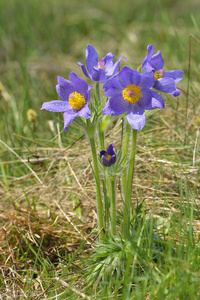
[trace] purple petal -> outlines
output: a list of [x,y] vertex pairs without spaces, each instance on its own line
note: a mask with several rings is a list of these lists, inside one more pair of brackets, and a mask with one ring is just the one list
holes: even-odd
[[117,71],[119,67],[121,59],[124,58],[125,59],[127,58],[123,56],[121,57],[117,60],[113,66],[109,71],[107,74],[109,76],[110,76],[114,75]]
[[74,92],[75,90],[73,84],[69,81],[63,78],[64,77],[57,77],[58,81],[58,84],[56,86],[57,93],[62,100],[64,101],[68,101],[68,100],[70,93]]
[[163,109],[165,106],[164,100],[162,96],[154,91],[152,89],[151,91],[152,97],[151,102],[149,107],[148,107],[144,109],[150,110],[158,108]]
[[171,94],[175,97],[179,96],[180,95],[180,91],[181,90],[177,89],[173,92],[169,94]]
[[70,113],[66,112],[63,114],[64,124],[64,131],[67,132],[67,128],[70,123],[74,120],[77,115],[77,112]]
[[100,159],[103,154],[105,157],[106,151],[105,150],[101,150],[99,153],[100,155]]
[[102,111],[102,115],[110,115],[114,116],[119,115],[124,113],[129,109],[130,105],[130,104],[126,102],[123,98],[121,94],[120,95],[116,95],[111,98],[107,101],[105,106]]
[[110,144],[107,150],[107,153],[112,156],[112,155],[116,154],[115,153],[113,149],[113,144],[114,143]]
[[84,118],[87,119],[91,117],[91,113],[89,108],[87,103],[82,109],[77,112],[77,113],[79,116]]
[[68,110],[72,110],[71,109],[68,102],[59,100],[52,100],[54,101],[44,102],[41,109],[41,110],[44,109],[48,111],[55,112],[64,112]]
[[94,67],[98,65],[98,55],[95,49],[90,45],[88,45],[86,49],[86,66],[89,72],[90,73],[91,73]]
[[154,69],[154,70],[158,70],[162,69],[164,65],[164,61],[161,54],[161,51],[158,51],[155,55],[154,54],[149,62],[150,64]]
[[141,76],[141,84],[139,84],[143,87],[144,86],[146,88],[151,88],[154,84],[154,76],[153,72],[147,72],[142,75]]
[[142,89],[142,98],[139,100],[138,105],[142,107],[144,109],[150,109],[149,106],[150,108],[152,97],[151,90],[149,89]]
[[72,87],[72,83],[68,80],[62,77],[58,76],[57,75],[57,80],[59,85],[63,87],[63,88],[67,90],[68,89],[71,87]]
[[170,70],[172,71],[168,71],[164,72],[163,77],[173,78],[175,81],[175,83],[177,83],[181,80],[182,80],[184,72],[180,70]]
[[110,164],[109,160],[107,160],[107,159],[103,154],[101,157],[102,164],[107,167],[111,165]]
[[115,163],[116,161],[116,154],[115,153],[110,157],[109,162],[110,166],[111,165]]
[[174,79],[165,77],[158,79],[155,81],[154,88],[160,91],[168,93],[171,93],[175,91],[176,87]]
[[141,81],[141,75],[135,70],[133,70],[126,66],[125,66],[119,71],[118,76],[119,80],[122,86],[125,87],[130,84],[139,85]]
[[137,105],[132,105],[130,111],[127,112],[127,119],[133,129],[140,130],[144,127],[145,123],[145,112],[143,108]]
[[113,53],[109,53],[101,60],[103,60],[105,64],[104,65],[105,68],[108,73],[109,73],[109,68],[110,70],[113,66],[113,61],[114,55]]
[[88,88],[88,85],[85,80],[84,80],[80,78],[73,72],[72,71],[69,75],[70,80],[71,80],[73,85],[74,85],[75,90],[79,93],[81,93],[84,97],[85,99]]
[[100,82],[105,82],[107,78],[107,77],[106,73],[104,69],[97,68],[93,68],[92,72],[91,73],[92,80]]
[[103,84],[103,90],[104,88],[105,92],[104,94],[109,97],[111,97],[121,93],[123,89],[123,88],[120,83],[118,79],[115,77],[113,77],[109,79]]
[[146,70],[145,69],[145,65],[150,61],[153,55],[154,50],[154,46],[151,44],[149,44],[147,48],[148,53],[144,60],[143,59],[142,66],[142,70],[144,67],[144,73]]
[[91,77],[89,73],[87,71],[85,67],[82,63],[78,62],[77,64],[79,67],[80,65],[85,76],[89,78],[90,80],[91,78]]

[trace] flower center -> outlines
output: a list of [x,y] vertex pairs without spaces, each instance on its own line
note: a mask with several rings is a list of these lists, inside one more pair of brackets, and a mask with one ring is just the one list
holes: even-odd
[[140,87],[133,84],[129,84],[122,92],[123,97],[127,102],[131,104],[136,103],[138,102],[142,95],[142,92]]
[[162,69],[158,70],[155,70],[154,73],[154,79],[155,81],[160,78],[164,78],[163,77],[164,70]]
[[69,104],[72,109],[79,110],[83,108],[83,107],[86,103],[86,101],[81,93],[74,92],[70,94],[69,97]]
[[107,160],[109,161],[109,160],[111,156],[112,155],[107,154],[109,153],[104,153],[106,154],[104,155]]
[[103,59],[102,59],[97,63],[99,64],[95,67],[102,69],[106,70],[105,69],[105,66],[104,68],[105,63]]

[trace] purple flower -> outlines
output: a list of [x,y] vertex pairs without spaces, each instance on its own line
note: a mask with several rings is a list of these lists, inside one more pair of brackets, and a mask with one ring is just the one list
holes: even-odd
[[154,48],[151,44],[147,46],[148,53],[142,64],[142,73],[149,72],[153,71],[154,75],[154,78],[155,82],[153,87],[159,91],[171,94],[176,97],[180,94],[180,90],[176,88],[176,84],[183,78],[183,74],[184,72],[180,70],[164,71],[163,67],[164,65],[164,61],[161,54],[161,51],[159,51],[155,54],[153,56]]
[[90,101],[90,90],[92,86],[88,86],[88,85],[84,80],[80,78],[73,72],[69,74],[70,81],[58,76],[58,84],[56,85],[56,89],[59,96],[62,100],[55,100],[48,102],[44,102],[41,109],[45,109],[52,112],[64,112],[63,116],[64,120],[64,129],[67,133],[67,128],[70,123],[78,116],[82,117],[86,119],[90,118],[91,114],[88,106]]
[[164,108],[164,101],[161,95],[150,89],[154,84],[154,77],[153,72],[148,72],[142,75],[126,66],[125,66],[118,72],[118,79],[116,75],[103,84],[106,96],[111,97],[107,102],[105,106],[102,111],[102,115],[110,115],[114,116],[123,114],[127,111],[127,119],[133,129],[141,130],[145,124],[145,110],[151,110],[157,108]]
[[78,62],[78,65],[81,66],[84,75],[94,81],[100,82],[104,82],[110,77],[114,75],[117,71],[118,70],[121,59],[126,57],[120,57],[113,65],[113,60],[114,56],[112,53],[108,53],[105,57],[98,61],[98,55],[95,49],[90,45],[88,45],[86,49],[86,68],[82,63]]
[[114,143],[110,144],[107,150],[108,151],[102,150],[100,152],[100,158],[101,160],[103,165],[107,167],[110,166],[116,162],[116,154],[114,150],[113,149],[113,144]]

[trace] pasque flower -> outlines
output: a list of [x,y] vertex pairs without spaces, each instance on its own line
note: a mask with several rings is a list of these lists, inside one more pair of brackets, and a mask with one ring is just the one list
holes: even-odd
[[101,160],[103,165],[107,167],[110,166],[116,162],[116,154],[114,150],[113,149],[113,144],[114,143],[110,144],[107,150],[108,151],[102,150],[100,152],[100,158]]
[[140,130],[144,127],[145,123],[145,110],[151,110],[157,108],[164,108],[164,101],[161,95],[150,89],[154,84],[154,76],[153,72],[147,72],[144,74],[140,74],[135,70],[133,70],[126,66],[125,66],[119,71],[118,75],[111,78],[106,81],[103,86],[106,96],[111,97],[106,103],[106,104],[102,111],[102,115],[110,115],[114,116],[123,114],[127,111],[127,119],[133,129]]
[[86,49],[86,68],[83,63],[78,62],[78,65],[81,66],[84,75],[94,81],[100,82],[104,82],[110,77],[114,75],[117,71],[118,70],[121,59],[126,57],[121,57],[113,64],[114,53],[109,53],[103,58],[99,60],[98,59],[98,55],[95,49],[90,45],[88,45]]
[[143,61],[142,66],[142,73],[149,72],[153,72],[154,74],[154,78],[155,82],[153,87],[159,91],[171,94],[176,97],[180,94],[180,90],[176,88],[176,84],[182,79],[184,71],[178,70],[164,71],[163,66],[164,68],[164,61],[161,54],[161,51],[159,51],[155,54],[153,56],[154,49],[153,45],[149,44],[147,48],[148,53],[147,55]]
[[57,76],[58,83],[56,86],[57,93],[62,100],[55,100],[48,102],[44,102],[41,109],[44,109],[48,111],[55,112],[64,112],[63,116],[64,120],[64,129],[67,133],[67,128],[70,123],[78,116],[82,117],[86,119],[90,118],[91,114],[88,106],[90,101],[90,90],[92,86],[88,86],[88,85],[84,80],[80,78],[72,71],[69,75],[70,81],[62,77]]

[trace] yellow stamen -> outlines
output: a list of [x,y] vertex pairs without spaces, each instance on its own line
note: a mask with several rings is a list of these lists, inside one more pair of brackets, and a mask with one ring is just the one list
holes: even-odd
[[107,152],[105,155],[105,157],[109,162],[109,160],[111,156],[111,154],[110,156]]
[[163,78],[163,74],[164,70],[162,69],[158,70],[155,70],[154,73],[154,80],[156,80],[160,78]]
[[83,108],[83,107],[86,103],[86,101],[81,93],[74,92],[70,94],[69,97],[69,104],[72,109],[79,110]]
[[97,63],[99,64],[95,67],[97,68],[106,70],[104,66],[105,64],[104,60],[101,60]]
[[123,97],[127,102],[131,104],[136,103],[138,102],[142,95],[141,89],[140,87],[133,84],[129,84],[122,92]]

